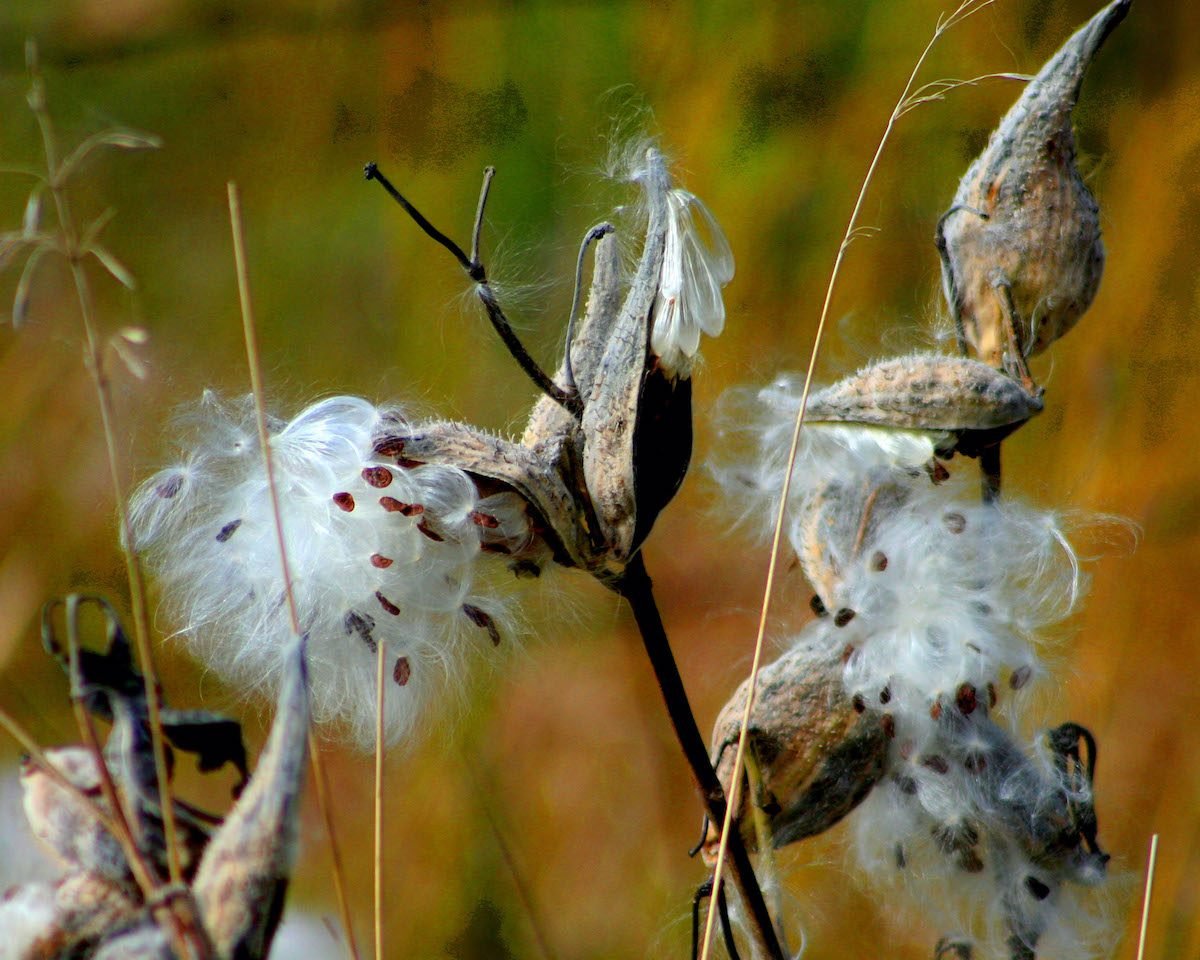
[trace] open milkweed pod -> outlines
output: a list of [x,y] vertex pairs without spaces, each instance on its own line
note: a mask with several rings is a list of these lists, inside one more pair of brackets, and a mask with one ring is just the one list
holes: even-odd
[[[583,407],[579,419],[552,397],[542,396],[535,405],[520,443],[492,436],[465,425],[432,424],[410,433],[385,434],[376,445],[376,452],[408,461],[454,466],[520,493],[540,521],[544,538],[559,562],[588,571],[607,583],[616,581],[682,483],[690,461],[692,445],[691,368],[702,333],[719,334],[725,317],[718,290],[732,275],[732,260],[718,226],[695,196],[672,186],[663,156],[653,147],[643,150],[626,176],[643,190],[648,219],[640,259],[623,297],[616,242],[600,234],[586,313],[568,345],[568,357],[553,379],[560,386],[574,385]],[[707,225],[712,250],[697,238],[691,214],[698,210]],[[678,296],[663,292],[678,286]]]
[[830,386],[812,393],[806,411],[806,421],[864,425],[901,430],[918,430],[939,434],[936,451],[944,456],[956,451],[975,456],[979,450],[998,442],[1044,408],[1039,392],[1034,393],[980,361],[934,354],[917,354],[879,361]]
[[1132,0],[1114,0],[1071,37],[1034,78],[994,132],[985,150],[968,169],[938,226],[937,243],[942,257],[944,290],[962,347],[987,363],[1029,380],[1024,358],[1041,351],[1068,331],[1092,303],[1100,282],[1104,260],[1098,205],[1078,171],[1071,118],[1085,71],[1108,35],[1126,15]]
[[[755,804],[767,821],[775,848],[821,833],[836,824],[863,800],[884,772],[888,746],[887,721],[878,713],[860,711],[842,689],[840,662],[817,655],[807,645],[798,645],[761,671],[747,736],[762,781],[742,790],[738,824],[749,850],[758,846],[748,804]],[[749,683],[743,683],[723,708],[715,724],[712,739],[716,771],[728,795],[732,786],[732,770]],[[701,849],[706,863],[713,865],[719,843],[719,825],[710,824]]]

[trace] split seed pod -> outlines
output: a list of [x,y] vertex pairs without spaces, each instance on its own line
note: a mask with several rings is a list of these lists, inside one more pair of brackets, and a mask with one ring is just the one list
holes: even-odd
[[1104,261],[1097,203],[1078,172],[1071,119],[1085,71],[1104,41],[1128,11],[1131,0],[1114,0],[1074,34],[1040,71],[994,131],[986,149],[969,168],[938,228],[937,244],[942,257],[944,291],[955,320],[960,346],[990,365],[1027,377],[1023,361],[1068,332],[1090,305],[1099,287]]
[[[761,671],[748,734],[762,782],[743,792],[738,821],[749,850],[758,846],[748,804],[755,803],[767,820],[773,845],[779,847],[820,833],[836,824],[861,802],[884,773],[888,743],[885,718],[871,711],[860,713],[842,688],[839,664],[814,663],[810,654],[795,648]],[[723,708],[714,726],[713,741],[716,771],[728,795],[732,786],[732,770],[749,684],[743,683]],[[711,866],[719,844],[719,826],[710,824],[701,851]]]
[[460,468],[477,478],[517,491],[536,513],[554,555],[561,563],[587,570],[605,582],[615,583],[650,531],[657,516],[678,490],[689,464],[692,449],[691,382],[686,367],[667,368],[652,350],[650,337],[666,264],[666,238],[672,223],[671,184],[662,156],[651,148],[638,179],[645,192],[648,222],[639,265],[622,300],[616,244],[612,239],[599,239],[586,315],[568,347],[569,356],[553,379],[561,386],[572,379],[583,405],[580,418],[546,395],[536,403],[520,443],[493,436],[466,425],[442,423],[425,426],[410,434],[394,433],[381,437],[375,449],[382,456],[396,456],[400,462],[436,463]]
[[865,425],[894,429],[939,432],[938,453],[947,454],[956,451],[975,456],[979,450],[996,443],[1043,409],[1040,394],[1027,391],[1023,386],[980,361],[933,354],[918,354],[879,361],[810,396],[806,413],[806,421]]

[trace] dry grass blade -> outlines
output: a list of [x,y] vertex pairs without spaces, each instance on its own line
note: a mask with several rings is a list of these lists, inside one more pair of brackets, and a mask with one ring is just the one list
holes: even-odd
[[[299,638],[300,628],[290,572],[270,448],[256,329],[250,292],[239,194],[235,183],[229,182],[227,187],[232,235],[247,358],[253,393],[260,446],[263,456],[277,539],[285,597],[294,634]],[[309,751],[319,805],[330,841],[334,884],[350,957],[357,960],[358,955],[348,903],[344,888],[344,875],[335,836],[323,769],[319,761],[319,749],[309,731]]]
[[1148,858],[1142,913],[1136,958],[1140,960],[1144,960],[1149,916],[1152,898],[1153,884],[1156,866],[1159,837],[1157,833],[1152,836]]
[[384,888],[383,851],[385,734],[384,727],[384,666],[386,658],[387,638],[380,637],[377,641],[375,756],[374,813],[374,895],[373,914],[374,948],[376,960],[384,958],[383,945],[383,904]]
[[[862,183],[832,268],[819,319],[793,431],[771,545],[766,580],[749,680],[749,691],[742,718],[741,729],[734,761],[731,790],[713,875],[713,903],[719,896],[733,814],[739,804],[739,796],[745,759],[749,721],[754,701],[755,686],[760,667],[769,611],[778,565],[787,502],[811,385],[837,280],[846,251],[858,227],[858,221],[868,189],[890,136],[912,93],[917,76],[933,47],[948,29],[990,5],[995,0],[964,0],[948,18],[939,18],[935,31],[918,58],[889,118]],[[700,960],[709,958],[714,932],[715,911],[710,910],[706,922]]]

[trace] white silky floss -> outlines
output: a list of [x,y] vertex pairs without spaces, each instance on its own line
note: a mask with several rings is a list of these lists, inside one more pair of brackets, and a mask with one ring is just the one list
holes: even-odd
[[[300,632],[307,634],[314,715],[320,721],[340,720],[363,746],[374,740],[377,643],[386,642],[385,724],[389,742],[407,733],[423,704],[458,678],[464,659],[489,652],[513,621],[502,592],[477,583],[489,558],[484,548],[500,539],[526,545],[534,538],[522,499],[508,492],[481,498],[471,478],[461,470],[437,465],[399,467],[376,456],[375,441],[404,422],[398,414],[353,397],[334,397],[312,405],[286,424],[272,424],[271,453]],[[280,679],[281,657],[292,632],[269,488],[251,398],[227,404],[208,393],[189,417],[184,461],[149,478],[130,504],[135,546],[157,577],[179,633],[210,668],[239,687],[271,695]]]

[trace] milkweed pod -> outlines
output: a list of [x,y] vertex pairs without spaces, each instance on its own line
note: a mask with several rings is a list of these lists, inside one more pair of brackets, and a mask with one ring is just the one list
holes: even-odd
[[1092,302],[1100,282],[1104,261],[1098,205],[1078,171],[1071,119],[1085,71],[1109,34],[1126,14],[1132,0],[1114,0],[1074,34],[1042,68],[993,133],[986,148],[965,173],[949,209],[939,223],[937,241],[942,258],[944,289],[962,347],[992,366],[1020,370],[1025,357],[1039,352],[1070,330]]
[[807,421],[858,424],[896,429],[929,431],[968,437],[968,447],[1002,438],[1043,409],[1040,394],[1026,390],[1020,383],[977,360],[929,353],[881,360],[834,384],[814,393],[809,400],[806,417]]
[[[822,832],[840,821],[864,799],[883,773],[887,754],[886,726],[878,713],[861,711],[843,691],[839,670],[799,645],[760,671],[748,736],[762,782],[743,792],[738,820],[749,848],[755,848],[754,827],[746,804],[755,803],[767,820],[774,846],[779,847]],[[723,708],[714,726],[713,741],[716,771],[729,794],[740,726],[748,691],[748,682],[743,684]],[[719,841],[718,827],[711,825],[701,850],[707,863],[714,861]]]

